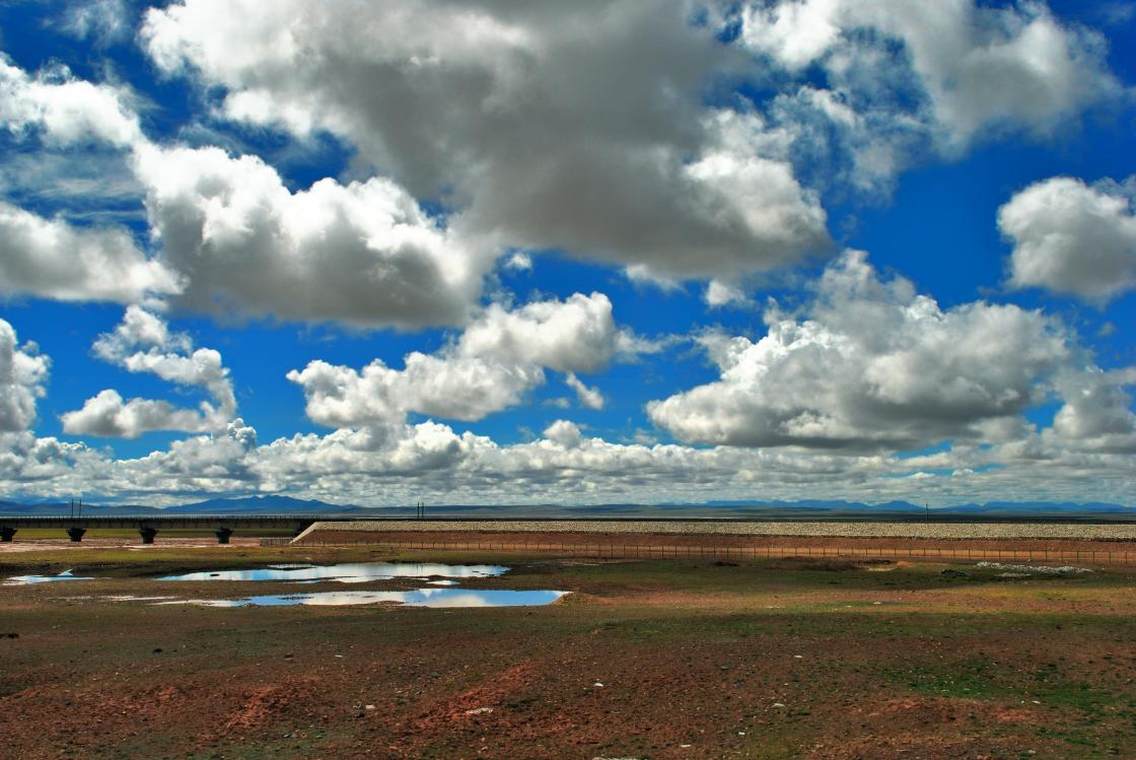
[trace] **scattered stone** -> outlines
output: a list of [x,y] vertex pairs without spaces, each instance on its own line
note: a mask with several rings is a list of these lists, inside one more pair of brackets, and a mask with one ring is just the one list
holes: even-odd
[[976,564],[976,568],[999,570],[1015,573],[1023,573],[1033,575],[1045,575],[1066,576],[1092,573],[1092,569],[1072,566],[1053,566],[1010,564],[988,561],[983,561]]

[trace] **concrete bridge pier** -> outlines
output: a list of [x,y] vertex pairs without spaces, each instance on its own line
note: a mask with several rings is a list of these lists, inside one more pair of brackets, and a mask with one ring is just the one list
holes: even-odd
[[65,529],[71,542],[80,543],[87,530],[85,527],[72,526]]
[[140,526],[138,530],[143,544],[149,545],[154,543],[154,539],[158,532],[156,528],[149,526]]
[[4,543],[12,542],[17,529],[9,526],[0,526],[0,542],[6,542]]
[[230,528],[222,526],[214,530],[219,544],[226,545],[230,543],[230,538],[234,531]]

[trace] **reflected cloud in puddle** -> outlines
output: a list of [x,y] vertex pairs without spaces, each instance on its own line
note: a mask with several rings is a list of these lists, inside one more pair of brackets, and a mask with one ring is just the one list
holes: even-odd
[[13,586],[32,585],[46,583],[66,581],[89,580],[94,579],[90,577],[74,576],[71,570],[67,570],[56,575],[33,575],[15,576],[4,580],[2,585],[7,586]]
[[540,606],[553,603],[569,592],[550,590],[478,590],[443,588],[432,588],[407,591],[364,591],[320,592],[301,594],[251,596],[238,599],[198,599],[158,602],[158,604],[188,604],[212,607],[289,606],[347,606],[389,603],[418,607],[445,608],[507,607],[512,606]]
[[159,577],[163,581],[279,581],[309,582],[333,581],[343,583],[360,583],[400,578],[423,579],[432,577],[451,578],[483,578],[501,576],[510,568],[494,565],[458,565],[423,563],[343,563],[334,565],[319,566],[311,565],[274,565],[262,568],[242,570],[206,571]]

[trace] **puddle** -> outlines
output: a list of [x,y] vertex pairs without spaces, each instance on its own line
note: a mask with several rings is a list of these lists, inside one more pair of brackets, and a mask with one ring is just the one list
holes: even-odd
[[448,578],[483,578],[501,576],[510,568],[494,565],[458,565],[419,563],[343,563],[334,565],[319,566],[311,565],[273,565],[262,568],[243,570],[205,571],[160,577],[161,581],[274,581],[314,583],[324,581],[333,581],[343,583],[358,583],[405,578],[423,580],[433,577]]
[[253,596],[237,599],[196,599],[158,602],[158,604],[188,604],[211,607],[290,606],[345,606],[390,603],[416,607],[445,608],[509,607],[514,606],[540,606],[553,603],[569,592],[550,590],[477,590],[442,588],[432,588],[407,591],[363,591],[319,592],[299,594]]
[[35,575],[15,576],[4,580],[3,585],[8,586],[35,585],[36,584],[65,581],[86,580],[94,579],[90,577],[73,576],[71,569],[55,575],[46,576],[40,575]]

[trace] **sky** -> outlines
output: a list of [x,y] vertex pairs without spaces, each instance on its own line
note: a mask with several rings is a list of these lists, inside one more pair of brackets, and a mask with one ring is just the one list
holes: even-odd
[[164,506],[214,496],[277,494],[372,506],[416,503],[569,504],[838,499],[940,505],[992,501],[1136,502],[1136,208],[1136,2],[1104,1],[834,0],[504,2],[500,0],[260,1],[0,0],[0,499],[71,499]]

